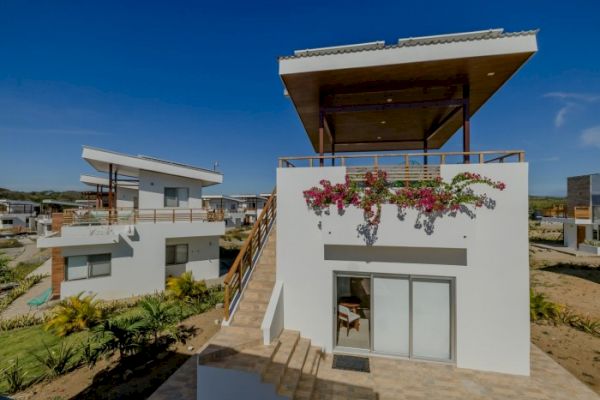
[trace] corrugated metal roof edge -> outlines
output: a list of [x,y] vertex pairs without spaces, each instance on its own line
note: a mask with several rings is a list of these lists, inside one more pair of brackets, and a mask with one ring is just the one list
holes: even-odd
[[302,58],[323,56],[337,54],[364,52],[379,50],[384,50],[405,47],[409,47],[424,46],[457,42],[463,42],[479,40],[489,40],[510,37],[536,35],[539,31],[539,29],[524,31],[503,33],[499,35],[494,35],[487,32],[483,33],[479,36],[446,38],[442,37],[436,38],[429,41],[420,41],[418,37],[411,38],[414,42],[408,41],[401,43],[369,48],[360,48],[356,49],[348,48],[332,49],[331,51],[327,51],[312,53],[305,53],[298,55],[279,56],[277,60],[284,60]]

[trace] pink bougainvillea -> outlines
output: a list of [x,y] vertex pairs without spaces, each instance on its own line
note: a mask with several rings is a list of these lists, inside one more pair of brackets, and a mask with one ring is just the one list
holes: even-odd
[[445,182],[440,178],[433,180],[414,182],[407,186],[400,183],[392,183],[388,181],[386,171],[379,171],[375,174],[369,172],[364,176],[364,180],[360,182],[351,180],[349,176],[345,176],[345,182],[333,185],[327,180],[320,181],[321,187],[313,187],[303,192],[307,205],[316,210],[325,210],[334,204],[340,212],[351,205],[362,209],[366,221],[372,225],[380,224],[381,210],[381,204],[394,204],[401,210],[412,208],[424,213],[438,213],[455,212],[468,205],[476,207],[482,207],[488,199],[486,194],[475,194],[470,185],[482,184],[501,191],[506,188],[505,183],[492,180],[479,174],[467,172],[459,173],[449,182]]

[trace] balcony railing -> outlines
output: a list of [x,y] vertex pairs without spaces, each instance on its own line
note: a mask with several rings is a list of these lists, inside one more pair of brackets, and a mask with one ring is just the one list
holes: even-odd
[[301,167],[346,166],[348,175],[357,179],[369,171],[385,170],[390,180],[410,181],[429,180],[440,177],[440,165],[451,164],[462,164],[466,161],[477,164],[515,162],[525,162],[525,151],[517,150],[503,151],[453,152],[444,152],[377,154],[334,155],[295,157],[279,157],[279,168]]
[[569,208],[564,205],[556,205],[549,208],[545,209],[543,213],[544,217],[566,218],[585,219],[591,219],[593,214],[595,219],[600,217],[600,209],[596,209],[599,207],[595,207],[592,213],[592,207],[586,206],[577,206]]
[[68,210],[63,213],[63,225],[128,225],[140,223],[179,222],[196,222],[201,221],[208,222],[223,221],[224,215],[222,211],[213,211],[205,209],[182,209],[178,208],[168,209],[145,209],[120,208],[116,209],[90,209]]

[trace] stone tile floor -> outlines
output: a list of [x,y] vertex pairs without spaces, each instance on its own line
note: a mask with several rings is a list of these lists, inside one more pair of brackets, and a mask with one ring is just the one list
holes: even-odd
[[[468,400],[472,399],[569,400],[590,400],[600,398],[596,394],[536,347],[532,345],[531,354],[531,377],[524,377],[462,369],[446,365],[375,357],[371,357],[371,373],[363,373],[335,370],[331,369],[332,359],[330,354],[324,356],[320,364],[313,399],[371,399],[388,400],[455,399]],[[196,399],[196,373],[194,357],[180,368],[151,398],[151,400],[176,399],[189,400]]]

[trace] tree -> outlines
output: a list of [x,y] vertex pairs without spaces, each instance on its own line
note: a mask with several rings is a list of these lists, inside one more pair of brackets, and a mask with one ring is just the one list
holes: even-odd
[[54,309],[51,318],[45,325],[46,330],[52,330],[59,336],[65,336],[71,333],[92,328],[101,322],[104,317],[102,310],[98,307],[98,301],[94,299],[94,295],[83,296],[83,293],[79,293],[78,295],[69,297],[57,305]]
[[141,310],[141,315],[143,326],[153,337],[153,341],[156,345],[160,332],[171,330],[175,325],[177,321],[177,309],[173,303],[161,301],[160,299],[153,297],[149,297],[140,301],[138,305]]
[[118,351],[121,358],[134,353],[143,343],[145,339],[144,322],[140,315],[125,317],[117,317],[113,319],[108,319],[104,321],[99,325],[94,328],[94,330],[99,339],[103,341],[102,349],[106,352],[111,352]]

